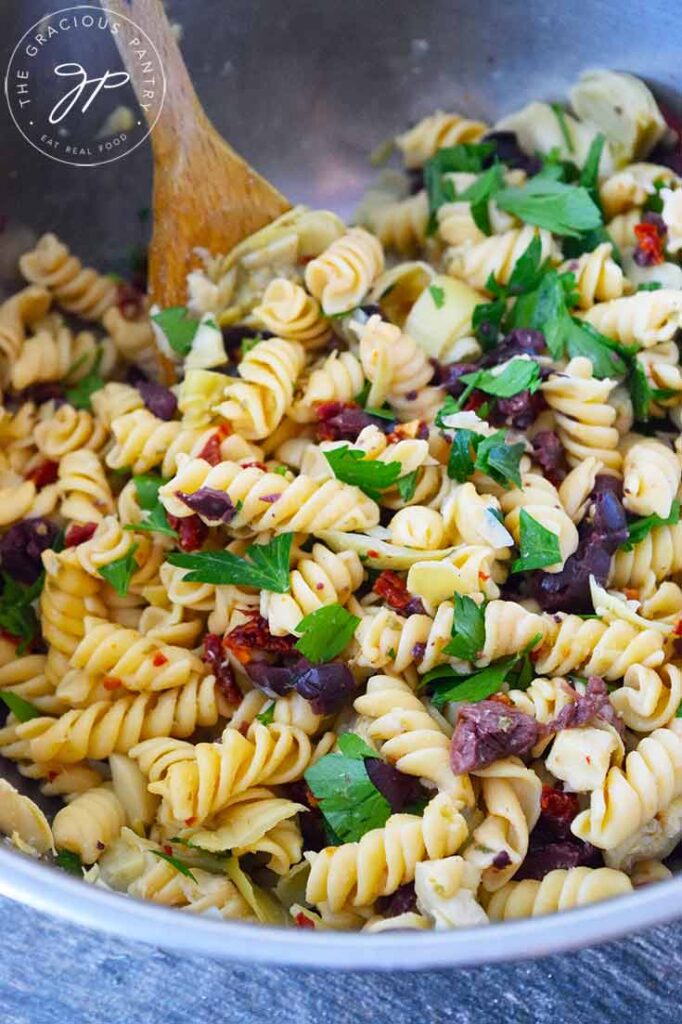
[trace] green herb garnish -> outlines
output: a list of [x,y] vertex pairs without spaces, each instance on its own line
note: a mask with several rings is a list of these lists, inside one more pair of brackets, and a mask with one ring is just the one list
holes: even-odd
[[119,596],[123,598],[127,595],[132,577],[138,568],[134,555],[138,548],[138,544],[133,544],[125,556],[100,567],[99,573],[114,589]]
[[89,372],[77,383],[65,390],[66,401],[77,409],[91,410],[91,395],[104,387],[104,380],[98,371],[103,357],[103,349],[99,347],[92,366]]
[[2,573],[2,592],[0,596],[0,628],[19,640],[16,653],[22,655],[39,633],[39,625],[33,604],[39,597],[44,584],[44,572],[32,585],[24,585],[16,581],[6,573]]
[[498,207],[526,222],[561,236],[578,236],[586,231],[600,226],[602,222],[601,213],[585,187],[569,185],[543,177],[536,177],[530,179],[522,185],[501,190],[495,197]]
[[455,593],[454,614],[452,629],[452,637],[448,644],[443,648],[443,653],[465,661],[475,661],[485,645],[485,611],[483,606],[476,603],[472,598]]
[[7,689],[6,691],[0,691],[0,699],[21,723],[26,722],[39,717],[43,714],[36,706]]
[[216,585],[233,584],[247,586],[278,593],[288,592],[290,584],[290,555],[293,533],[282,533],[266,544],[251,544],[246,550],[244,558],[227,551],[204,551],[191,554],[176,552],[170,554],[167,559],[170,564],[188,570],[183,579],[187,582],[211,583]]
[[347,444],[324,452],[325,457],[337,479],[359,488],[369,497],[376,501],[380,500],[380,492],[391,487],[401,475],[402,466],[399,461],[387,463],[367,458],[365,452],[350,448]]
[[619,546],[622,550],[629,551],[644,540],[653,529],[663,526],[677,525],[680,520],[680,500],[674,499],[669,516],[665,518],[655,515],[639,518],[628,524],[629,539]]
[[176,306],[167,308],[151,316],[151,320],[160,328],[171,349],[183,358],[188,355],[200,324],[198,320],[193,317],[185,306]]
[[296,627],[296,632],[302,634],[294,646],[310,661],[317,663],[330,661],[344,650],[353,637],[356,628],[360,621],[358,617],[350,613],[337,602],[323,607],[305,616]]
[[152,850],[151,853],[159,858],[164,860],[175,868],[174,869],[184,876],[189,878],[196,884],[197,880],[190,868],[174,856],[163,851],[159,850]]
[[558,536],[543,526],[529,514],[523,507],[520,512],[520,539],[519,543],[520,557],[512,565],[512,573],[534,570],[562,562]]
[[339,843],[356,842],[368,831],[383,827],[391,814],[390,804],[374,785],[368,775],[365,764],[365,758],[377,758],[377,754],[358,737],[349,733],[342,733],[338,739],[339,753],[327,754],[305,771],[304,779],[318,802],[320,810]]

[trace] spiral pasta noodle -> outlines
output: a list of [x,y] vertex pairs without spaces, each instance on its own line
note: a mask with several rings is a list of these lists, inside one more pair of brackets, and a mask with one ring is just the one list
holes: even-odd
[[559,869],[551,871],[540,881],[527,879],[519,882],[510,882],[493,894],[486,907],[490,919],[496,921],[548,914],[622,895],[632,890],[632,883],[625,873],[609,868],[578,867],[566,870]]
[[574,261],[570,260],[561,265],[560,271],[574,273],[579,300],[579,307],[584,310],[592,308],[596,302],[603,302],[618,299],[623,295],[626,287],[622,269],[613,258],[613,246],[607,242],[598,246],[591,252],[584,254]]
[[332,335],[329,323],[323,315],[318,302],[298,284],[285,278],[275,278],[264,291],[262,302],[254,308],[253,315],[266,329],[278,337],[302,344],[306,350],[314,350],[324,345]]
[[554,258],[556,251],[551,235],[543,229],[526,226],[520,228],[514,228],[501,234],[492,236],[482,241],[455,248],[451,253],[447,272],[454,277],[462,279],[475,288],[484,289],[491,274],[501,284],[507,283],[516,262],[528,247],[533,238],[540,239],[542,259]]
[[116,284],[112,279],[101,275],[89,268],[84,268],[81,263],[54,234],[48,233],[41,237],[33,250],[20,257],[20,268],[25,280],[49,290],[63,309],[89,320],[99,321],[106,311],[115,304],[117,296]]
[[84,863],[91,864],[98,860],[104,848],[112,843],[126,823],[125,811],[119,799],[109,786],[103,784],[77,796],[74,800],[57,812],[53,824],[53,833],[57,847],[76,853]]
[[586,320],[602,333],[615,340],[625,344],[635,344],[645,349],[670,340],[682,324],[682,294],[674,290],[664,288],[651,292],[646,291],[593,306],[585,315]]
[[334,315],[349,311],[360,303],[384,268],[383,250],[379,241],[362,228],[352,228],[344,235],[332,243],[327,250],[307,265],[305,272],[305,283],[312,295],[320,301],[323,312],[327,315]]
[[298,342],[275,338],[259,342],[239,364],[240,380],[234,380],[226,386],[224,394],[225,399],[215,410],[223,417],[247,440],[261,440],[274,432],[292,402],[295,383],[304,363],[304,350]]
[[58,491],[61,498],[60,512],[65,518],[78,522],[100,522],[104,516],[114,513],[114,498],[101,459],[96,453],[88,449],[77,449],[66,454],[60,461],[58,471]]
[[458,114],[438,111],[419,121],[407,131],[396,137],[396,143],[403,155],[407,168],[420,167],[440,149],[462,143],[477,142],[487,130],[487,125],[483,122],[467,119]]
[[422,818],[407,814],[392,815],[383,828],[367,832],[359,842],[343,844],[339,847],[328,847],[317,853],[307,853],[311,867],[306,889],[306,901],[315,904],[326,902],[332,911],[338,911],[348,905],[360,907],[372,904],[381,896],[389,895],[414,878],[416,864],[425,859],[433,860],[456,853],[466,838],[468,830],[464,819],[447,794],[439,794],[429,802]]
[[609,402],[609,397],[616,384],[615,380],[605,379],[599,380],[594,376],[590,360],[577,356],[569,362],[564,372],[553,374],[542,385],[543,396],[555,414],[558,434],[570,465],[576,466],[584,459],[590,456],[597,457],[608,471],[619,475],[622,463],[622,456],[619,450],[620,436],[615,424],[617,416],[616,408]]

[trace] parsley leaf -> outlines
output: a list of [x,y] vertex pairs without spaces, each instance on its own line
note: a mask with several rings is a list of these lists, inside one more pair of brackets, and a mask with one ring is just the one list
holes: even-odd
[[541,384],[539,364],[530,359],[516,357],[509,362],[500,373],[484,369],[463,375],[461,379],[466,384],[472,383],[475,388],[497,397],[511,397],[527,390],[533,393],[538,390]]
[[429,291],[433,299],[435,307],[438,309],[442,309],[445,303],[445,294],[444,289],[435,285],[429,286]]
[[127,595],[132,577],[139,567],[134,557],[138,544],[133,544],[125,556],[100,567],[99,573],[114,589],[119,596],[123,598]]
[[511,482],[517,486],[521,485],[519,466],[520,460],[525,450],[523,442],[510,445],[506,443],[506,432],[500,429],[488,438],[467,429],[456,429],[449,455],[447,471],[449,477],[462,483],[469,479],[476,468],[507,488]]
[[477,702],[486,698],[499,691],[508,674],[518,659],[514,655],[500,660],[472,675],[466,676],[457,673],[448,666],[434,669],[423,677],[424,683],[428,685],[433,679],[439,678],[440,682],[433,689],[431,700],[438,709],[449,702]]
[[519,295],[527,292],[537,287],[545,271],[546,265],[542,261],[542,245],[538,235],[534,235],[528,246],[517,260],[513,269],[506,288],[506,295]]
[[557,120],[565,144],[567,149],[571,154],[575,153],[575,146],[571,135],[567,123],[564,109],[557,103],[551,103],[550,106]]
[[578,236],[583,232],[602,225],[601,213],[585,187],[569,185],[543,177],[536,177],[530,179],[521,186],[504,189],[496,194],[496,202],[500,208],[524,221],[562,236]]
[[151,320],[159,327],[172,350],[183,358],[189,354],[196,334],[199,327],[199,321],[192,317],[186,307],[181,306],[167,308],[151,316]]
[[414,496],[418,479],[418,470],[415,470],[398,478],[396,484],[400,497],[403,502],[410,502]]
[[16,581],[6,573],[2,573],[2,592],[0,596],[0,628],[20,641],[17,647],[17,654],[21,655],[39,633],[39,626],[33,603],[39,596],[42,590],[44,579],[44,572],[33,584],[26,586]]
[[452,638],[443,649],[443,653],[467,661],[474,661],[479,655],[485,644],[485,615],[484,608],[476,603],[472,598],[456,593],[455,598],[454,614],[452,630]]
[[579,184],[587,190],[595,203],[599,204],[598,184],[599,166],[603,149],[605,142],[605,137],[602,133],[598,133],[592,140],[586,159],[580,174]]
[[464,201],[469,203],[473,220],[479,229],[487,235],[492,234],[488,206],[489,201],[499,190],[503,184],[502,171],[502,165],[495,163],[464,191],[455,195],[456,201]]
[[627,364],[622,357],[629,354],[628,349],[599,332],[589,323],[571,317],[566,325],[565,344],[568,357],[585,356],[590,359],[596,377],[601,378],[626,375],[627,370]]
[[350,613],[337,602],[323,607],[305,616],[296,627],[296,632],[303,633],[294,645],[309,661],[317,663],[330,661],[343,651],[352,638],[360,619]]
[[670,515],[666,518],[654,515],[637,519],[628,524],[629,535],[627,540],[619,547],[623,550],[628,551],[633,549],[635,545],[640,544],[652,530],[658,527],[678,524],[680,520],[680,501],[676,499],[672,503]]
[[520,535],[519,548],[521,557],[514,562],[511,569],[512,573],[542,568],[562,561],[558,536],[543,526],[529,514],[523,507],[520,512]]
[[180,861],[179,859],[172,855],[160,850],[152,850],[151,852],[156,856],[164,860],[170,864],[181,874],[189,878],[196,883],[197,879],[189,867]]
[[637,286],[636,290],[637,292],[646,291],[656,291],[662,289],[662,284],[658,281],[652,281],[650,282],[642,283]]
[[478,446],[475,468],[489,476],[495,481],[508,489],[510,482],[520,487],[521,481],[519,465],[526,448],[522,441],[511,445],[506,443],[506,432],[501,430],[488,437],[484,438]]
[[26,722],[38,717],[41,717],[43,713],[34,705],[9,690],[7,691],[0,691],[0,699],[20,722]]
[[483,170],[483,163],[494,151],[495,147],[493,143],[466,143],[439,149],[436,153],[424,166],[424,181],[429,203],[429,219],[427,229],[427,234],[433,234],[437,226],[436,214],[441,205],[455,200],[455,192],[451,181],[443,176],[448,173],[458,172],[479,173]]
[[365,766],[365,757],[378,757],[359,737],[347,733],[339,735],[338,744],[341,752],[325,755],[305,771],[304,778],[313,794],[326,821],[341,843],[358,841],[366,832],[383,826],[391,815],[391,809],[387,800],[372,783]]
[[480,441],[481,436],[468,429],[459,429],[455,431],[450,451],[447,469],[448,476],[460,483],[464,483],[470,478],[474,471],[476,448]]
[[104,381],[98,370],[103,357],[103,348],[100,347],[90,370],[78,383],[66,389],[65,393],[66,401],[77,409],[91,410],[91,395],[104,387]]
[[260,713],[256,715],[256,719],[263,725],[270,725],[274,720],[276,702],[273,699]]
[[635,420],[646,423],[649,419],[651,402],[673,398],[677,392],[671,389],[652,387],[649,382],[643,365],[635,358],[631,364],[627,382],[631,396]]
[[228,551],[205,551],[192,554],[176,552],[170,554],[167,559],[170,564],[188,570],[183,578],[185,582],[200,582],[218,584],[234,584],[248,586],[282,594],[289,590],[290,582],[289,574],[290,556],[293,533],[284,533],[275,537],[265,545],[253,544],[248,547],[243,558]]
[[81,860],[78,854],[69,850],[62,849],[58,851],[55,857],[55,864],[66,872],[81,877],[83,869]]
[[352,449],[347,444],[324,452],[325,457],[337,479],[351,485],[357,486],[369,497],[376,501],[380,501],[380,492],[389,488],[397,481],[402,471],[402,466],[399,461],[387,463],[367,458],[364,452]]
[[154,474],[132,476],[141,510],[147,513],[146,517],[139,523],[126,526],[125,529],[135,531],[163,533],[174,538],[178,538],[178,533],[170,526],[165,508],[161,503],[158,496],[159,489],[166,482],[161,477]]

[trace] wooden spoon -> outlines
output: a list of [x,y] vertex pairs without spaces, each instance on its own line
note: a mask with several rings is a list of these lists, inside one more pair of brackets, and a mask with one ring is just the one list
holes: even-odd
[[142,66],[129,43],[136,36],[133,22],[143,30],[156,47],[166,76],[167,90],[163,108],[151,135],[154,160],[153,199],[153,232],[149,255],[149,289],[152,300],[163,308],[186,303],[186,274],[197,262],[194,250],[198,245],[215,254],[227,253],[239,242],[289,209],[290,205],[281,194],[242,159],[219,135],[207,117],[195,92],[174,35],[160,0],[102,0],[104,7],[123,18],[115,38],[138,98],[142,97],[145,87]]

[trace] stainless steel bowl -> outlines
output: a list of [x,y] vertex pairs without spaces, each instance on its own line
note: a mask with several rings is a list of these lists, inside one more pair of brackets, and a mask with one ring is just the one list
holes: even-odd
[[[183,50],[207,111],[225,136],[291,199],[350,213],[371,176],[367,155],[376,145],[409,122],[439,106],[491,119],[535,98],[562,98],[570,81],[585,67],[602,65],[643,75],[673,107],[682,84],[679,66],[682,26],[676,6],[664,0],[582,0],[571,5],[557,0],[434,0],[417,4],[404,0],[292,0],[286,5],[277,0],[167,0],[171,17],[183,26]],[[162,946],[219,957],[337,968],[409,969],[488,962],[551,953],[604,940],[675,917],[682,900],[682,879],[661,883],[622,898],[559,915],[455,932],[361,935],[261,928],[184,915],[179,928],[177,912],[123,898],[71,879],[59,871],[3,848],[0,852],[0,893],[72,921]],[[150,158],[144,147],[117,163],[90,169],[63,166],[39,155],[21,139],[0,100],[0,179],[4,193],[0,209],[15,227],[57,231],[77,252],[108,270],[142,234],[137,211],[149,203]],[[7,57],[22,33],[45,13],[45,0],[5,0],[0,11],[0,30]],[[8,288],[11,275],[0,245],[0,282]],[[13,767],[0,761],[0,772],[17,781]],[[50,11],[66,6],[69,0],[51,0]]]

